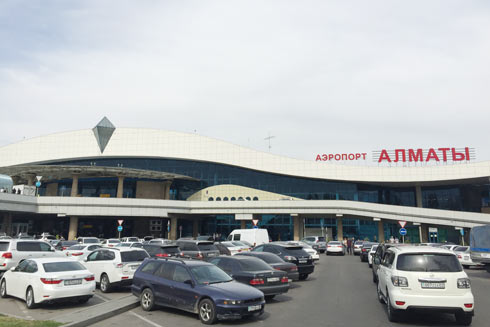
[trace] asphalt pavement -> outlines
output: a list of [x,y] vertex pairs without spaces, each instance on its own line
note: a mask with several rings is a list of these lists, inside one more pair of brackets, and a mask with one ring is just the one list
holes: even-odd
[[[371,270],[366,263],[360,261],[358,256],[329,256],[321,255],[314,272],[307,281],[295,282],[287,294],[278,296],[266,304],[265,313],[261,316],[244,320],[219,322],[217,326],[265,326],[270,327],[305,326],[367,327],[376,326],[456,326],[453,314],[421,314],[405,316],[403,323],[390,323],[387,318],[385,306],[377,301],[376,288],[372,280]],[[165,308],[159,308],[151,312],[145,312],[140,307],[98,323],[97,326],[168,327],[203,326],[196,315],[177,310]],[[479,327],[487,327],[490,319],[490,274],[483,270],[470,269],[466,271],[471,279],[473,291],[476,300],[475,313],[472,326]]]

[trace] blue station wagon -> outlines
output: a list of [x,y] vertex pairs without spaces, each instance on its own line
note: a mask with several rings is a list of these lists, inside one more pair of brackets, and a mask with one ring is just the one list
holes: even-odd
[[250,316],[263,314],[265,305],[264,294],[253,287],[235,281],[221,269],[210,263],[193,260],[167,259],[146,259],[134,274],[132,288],[132,293],[139,298],[143,310],[150,311],[157,305],[175,308],[198,314],[202,324],[213,324],[219,319],[239,319]]

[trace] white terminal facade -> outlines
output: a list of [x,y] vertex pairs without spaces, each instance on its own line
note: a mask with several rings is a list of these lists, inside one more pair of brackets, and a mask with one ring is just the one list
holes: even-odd
[[391,237],[400,237],[398,221],[407,221],[407,242],[461,241],[461,227],[467,236],[470,227],[490,223],[490,161],[437,166],[405,167],[377,167],[344,165],[330,162],[298,160],[262,152],[195,134],[136,128],[117,128],[105,117],[95,128],[47,135],[0,147],[0,174],[11,176],[15,189],[32,189],[36,183],[36,176],[42,176],[36,196],[22,194],[0,193],[0,231],[13,235],[23,231],[33,235],[48,232],[72,239],[77,236],[117,237],[117,220],[124,220],[122,235],[165,237],[172,239],[188,236],[220,234],[224,237],[235,228],[251,228],[253,219],[259,220],[258,227],[267,228],[273,240],[300,239],[305,235],[328,235],[331,240],[349,237],[382,241]]

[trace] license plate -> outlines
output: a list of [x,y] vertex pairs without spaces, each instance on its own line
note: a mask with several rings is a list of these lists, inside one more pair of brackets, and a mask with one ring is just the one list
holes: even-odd
[[481,256],[486,258],[490,258],[490,253],[481,253]]
[[422,282],[421,285],[422,288],[431,289],[445,289],[445,283],[440,283],[426,282]]
[[307,263],[307,260],[299,260],[299,263]]
[[249,313],[251,311],[256,311],[261,309],[261,305],[256,305],[252,306],[249,306],[248,309]]
[[82,284],[82,279],[72,279],[70,280],[66,280],[64,281],[64,285],[68,286],[71,285],[78,285]]
[[469,256],[465,256],[464,258],[465,260],[469,260]]
[[278,282],[280,279],[277,277],[273,277],[271,278],[267,278],[267,281],[270,282]]
[[210,253],[209,252],[208,257],[212,257],[217,255],[214,253]]

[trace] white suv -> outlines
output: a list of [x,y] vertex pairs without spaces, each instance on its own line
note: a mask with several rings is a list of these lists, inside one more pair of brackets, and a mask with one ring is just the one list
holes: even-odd
[[133,248],[101,248],[92,252],[84,259],[83,264],[92,274],[94,274],[96,283],[100,284],[101,291],[105,293],[110,291],[115,286],[122,286],[131,285],[134,273],[144,259],[149,257],[148,253],[145,250]]
[[[462,268],[455,254],[445,249],[426,247],[403,246],[405,247],[392,247],[387,250],[383,257],[379,266],[377,291],[379,301],[387,305],[388,317],[390,321],[398,321],[400,312],[408,310],[430,310],[454,313],[458,323],[466,326],[471,324],[474,311],[474,299],[468,277]],[[380,260],[377,256],[374,260]]]

